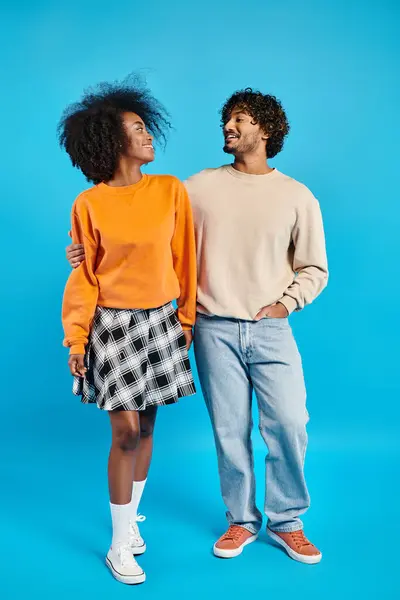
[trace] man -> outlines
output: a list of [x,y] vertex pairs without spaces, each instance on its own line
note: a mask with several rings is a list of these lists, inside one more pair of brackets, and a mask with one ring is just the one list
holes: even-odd
[[[261,434],[267,446],[265,512],[268,518],[267,532],[293,559],[309,564],[320,562],[322,554],[305,536],[300,518],[310,504],[304,476],[304,459],[307,443],[307,423],[306,396],[301,360],[287,317],[313,301],[326,285],[328,276],[323,226],[318,202],[306,187],[268,165],[268,161],[281,151],[289,126],[284,109],[275,97],[247,89],[233,94],[222,108],[222,122],[225,141],[224,151],[234,156],[234,164],[204,171],[186,180],[186,186],[192,203],[196,234],[198,273],[198,316],[195,328],[194,347],[200,382],[212,423],[216,444],[222,495],[227,508],[228,529],[214,545],[214,555],[229,558],[239,555],[245,546],[255,541],[262,524],[262,516],[255,503],[255,483],[251,437],[252,424],[251,405],[253,390],[257,399]],[[81,252],[79,247],[69,247],[67,256],[73,266],[80,264]]]

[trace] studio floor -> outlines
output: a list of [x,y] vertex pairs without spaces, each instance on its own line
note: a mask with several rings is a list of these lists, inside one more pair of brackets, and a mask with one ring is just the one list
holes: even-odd
[[[396,497],[399,453],[394,444],[368,444],[356,444],[336,437],[336,447],[325,437],[313,431],[305,468],[312,498],[312,506],[305,519],[306,533],[323,551],[323,561],[317,566],[307,566],[294,562],[280,549],[268,543],[264,527],[258,540],[235,559],[221,560],[212,556],[211,547],[225,527],[224,508],[220,498],[214,450],[210,436],[193,441],[188,431],[175,432],[168,448],[163,447],[171,422],[160,415],[153,464],[140,510],[148,517],[141,527],[149,550],[139,559],[148,576],[145,585],[129,587],[116,582],[104,565],[104,556],[111,540],[105,468],[109,441],[108,425],[99,410],[74,405],[71,409],[55,413],[48,412],[41,418],[21,420],[18,435],[15,430],[4,431],[3,439],[10,459],[4,462],[2,477],[1,544],[1,587],[3,600],[19,600],[23,598],[116,600],[134,596],[148,599],[175,598],[239,599],[254,596],[294,600],[365,599],[394,600],[400,597],[397,562],[398,526]],[[262,509],[264,454],[260,441],[256,439],[256,464],[259,504]]]

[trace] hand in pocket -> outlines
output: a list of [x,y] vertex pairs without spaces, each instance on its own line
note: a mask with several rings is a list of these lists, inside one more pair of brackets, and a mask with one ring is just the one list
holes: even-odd
[[288,317],[288,312],[285,306],[281,302],[277,302],[277,303],[264,307],[256,314],[255,320],[258,321],[264,318],[273,318],[280,319]]

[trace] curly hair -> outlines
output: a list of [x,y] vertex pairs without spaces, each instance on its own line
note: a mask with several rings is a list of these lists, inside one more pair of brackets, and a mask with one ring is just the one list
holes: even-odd
[[108,181],[113,177],[121,156],[127,147],[128,139],[123,124],[122,113],[133,112],[139,115],[149,131],[160,144],[165,145],[168,130],[171,126],[167,111],[150,93],[140,76],[131,74],[122,81],[110,83],[103,82],[85,91],[80,102],[72,104],[66,108],[58,125],[57,131],[59,143],[67,152],[74,167],[79,168],[88,180],[95,184]]
[[290,126],[285,112],[280,102],[275,96],[263,94],[250,88],[244,88],[246,89],[235,92],[226,102],[221,110],[221,122],[223,127],[228,122],[234,109],[240,109],[249,114],[265,133],[269,135],[266,145],[267,147],[267,158],[273,158],[282,150],[285,138],[289,132]]

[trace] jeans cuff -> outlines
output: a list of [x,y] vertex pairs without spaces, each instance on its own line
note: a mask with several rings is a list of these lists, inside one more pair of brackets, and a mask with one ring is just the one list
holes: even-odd
[[247,530],[254,535],[258,534],[260,530],[261,526],[261,525],[257,528],[252,525],[240,523],[230,522],[229,520],[229,525],[236,525],[241,527]]
[[267,529],[268,529],[273,532],[278,533],[290,533],[298,531],[303,530],[303,524],[295,524],[291,526],[290,525],[276,528],[273,528],[268,525],[267,524]]
[[260,528],[257,529],[250,525],[241,525],[242,527],[246,529],[251,533],[254,535],[258,534],[258,533],[260,530]]

